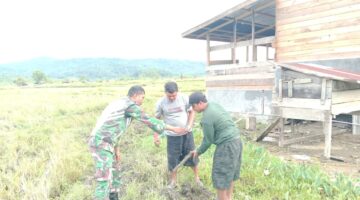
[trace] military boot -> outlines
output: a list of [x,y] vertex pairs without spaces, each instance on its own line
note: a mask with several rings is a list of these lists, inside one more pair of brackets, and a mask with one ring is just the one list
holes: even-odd
[[110,200],[119,200],[118,195],[118,193],[116,192],[111,192],[109,196]]

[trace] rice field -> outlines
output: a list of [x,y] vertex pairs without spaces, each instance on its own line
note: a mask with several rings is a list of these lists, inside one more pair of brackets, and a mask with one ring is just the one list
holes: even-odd
[[[143,106],[144,110],[150,114],[154,113],[154,104],[163,94],[163,85],[167,80],[134,80],[62,84],[64,83],[54,83],[37,87],[24,87],[4,86],[0,88],[0,199],[8,200],[29,199],[43,200],[50,199],[58,200],[79,199],[91,199],[94,188],[93,173],[93,162],[86,144],[87,139],[98,117],[107,104],[118,97],[125,96],[129,87],[134,84],[142,84],[146,91],[146,99]],[[330,178],[316,166],[301,164],[290,163],[273,156],[266,150],[249,141],[244,138],[243,162],[240,181],[236,182],[233,199],[360,199],[360,188],[354,184],[360,180],[353,180],[341,174],[334,180]],[[167,181],[166,142],[164,137],[159,148],[152,143],[152,131],[135,122],[123,137],[122,142],[122,183],[121,199],[154,199],[201,199],[204,192],[215,198],[215,191],[212,187],[211,180],[211,171],[213,147],[200,158],[200,176],[205,186],[205,191],[197,190],[193,184],[193,175],[190,169],[181,168],[178,175],[180,188],[170,192],[166,190]],[[188,94],[196,90],[205,90],[205,84],[203,79],[181,79],[177,80],[181,92]],[[202,138],[201,128],[197,125],[194,131],[195,141],[198,146]]]

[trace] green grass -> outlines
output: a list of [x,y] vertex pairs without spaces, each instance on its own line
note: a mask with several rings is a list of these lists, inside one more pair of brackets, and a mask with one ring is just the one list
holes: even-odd
[[[90,83],[76,83],[66,84],[54,83],[35,88],[31,87],[20,88],[7,86],[0,89],[0,199],[12,200],[23,199],[90,199],[94,188],[93,176],[93,162],[87,147],[86,141],[98,117],[105,106],[111,101],[118,97],[126,95],[129,86],[135,84],[142,84],[146,91],[146,99],[143,106],[145,111],[152,113],[157,99],[163,95],[163,85],[166,80],[130,80],[128,81],[113,81]],[[358,199],[360,192],[359,187],[355,187],[353,183],[360,180],[353,180],[341,175],[332,180],[316,166],[310,166],[285,162],[276,157],[272,156],[264,149],[244,140],[244,149],[241,179],[235,186],[234,199]],[[163,191],[167,184],[166,159],[166,141],[163,137],[161,147],[155,147],[152,142],[152,131],[135,122],[122,138],[122,150],[123,184],[122,199],[166,199]],[[213,147],[200,157],[200,176],[208,190],[215,192],[211,183],[211,170]],[[185,80],[177,80],[180,90],[188,94],[196,90],[205,90],[204,81],[200,79],[189,79]],[[189,168],[181,168],[179,172],[179,184],[192,182],[194,176]],[[194,132],[197,146],[201,143],[202,134],[198,124]],[[269,170],[269,175],[264,175],[264,170]],[[201,118],[198,114],[197,121]]]

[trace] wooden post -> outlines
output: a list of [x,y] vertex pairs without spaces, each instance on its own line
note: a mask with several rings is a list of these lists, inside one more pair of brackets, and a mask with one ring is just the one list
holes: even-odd
[[246,63],[250,62],[249,61],[249,46],[246,46]]
[[247,117],[246,115],[246,129],[249,130],[256,130],[256,117],[252,115],[248,115]]
[[327,111],[327,112],[324,113],[324,117],[325,117],[323,124],[323,131],[325,136],[325,140],[324,155],[326,158],[330,158],[331,154],[331,150],[332,130],[332,117],[331,113]]
[[323,78],[325,79],[322,79],[322,83],[321,94],[321,104],[324,105],[325,103],[326,97],[327,83],[327,79]]
[[256,62],[257,60],[257,52],[256,49],[257,51],[256,47],[257,48],[255,44],[255,12],[253,8],[252,10],[252,62]]
[[206,42],[207,46],[207,66],[210,66],[210,37],[208,33],[206,36],[207,44]]
[[292,97],[293,95],[293,82],[294,81],[290,80],[288,82],[288,97]]
[[279,137],[278,146],[283,147],[284,145],[283,146],[284,142],[284,122],[285,120],[282,116],[279,123],[279,130],[280,128]]
[[281,102],[283,97],[282,90],[282,83],[283,85],[282,79],[279,79],[279,83],[278,88],[279,86],[279,92],[278,90],[279,93],[279,97],[278,95],[279,98],[280,103]]
[[354,123],[352,126],[352,134],[355,135],[360,135],[360,125],[356,125],[356,124],[360,124],[360,115],[352,115],[352,123]]
[[264,90],[262,90],[262,94],[261,105],[261,114],[264,115],[265,113],[265,97]]
[[266,48],[266,61],[270,60],[269,59],[269,46],[267,43]]
[[237,21],[235,17],[234,21],[233,30],[233,45],[231,51],[232,52],[231,57],[232,55],[232,60],[233,64],[236,64],[236,42],[237,38],[236,40],[237,26]]

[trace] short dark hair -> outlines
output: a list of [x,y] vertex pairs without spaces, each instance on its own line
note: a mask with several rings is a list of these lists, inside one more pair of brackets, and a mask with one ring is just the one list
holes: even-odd
[[170,81],[168,82],[164,85],[165,92],[170,93],[178,92],[178,87],[176,82]]
[[189,100],[189,104],[191,105],[201,103],[199,102],[207,103],[207,100],[205,95],[201,92],[194,92],[190,95]]
[[135,95],[141,94],[145,94],[145,91],[142,86],[138,85],[135,85],[131,87],[128,91],[128,97],[131,97]]

